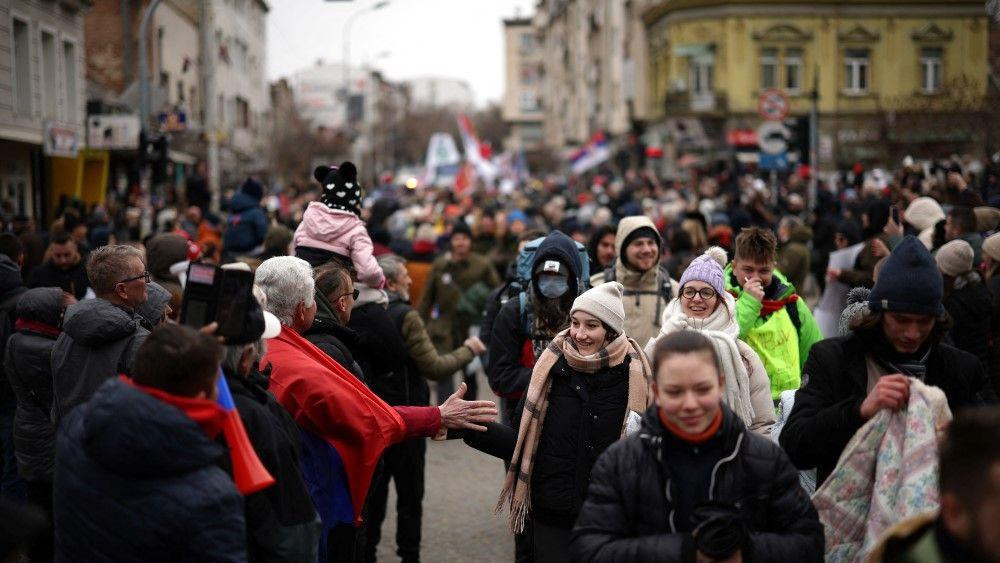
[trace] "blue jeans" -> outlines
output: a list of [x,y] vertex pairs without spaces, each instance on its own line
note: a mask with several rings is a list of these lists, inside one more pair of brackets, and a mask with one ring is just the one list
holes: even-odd
[[0,499],[23,502],[27,500],[27,491],[25,482],[18,473],[13,442],[13,427],[16,399],[12,399],[0,401],[0,457],[0,470]]

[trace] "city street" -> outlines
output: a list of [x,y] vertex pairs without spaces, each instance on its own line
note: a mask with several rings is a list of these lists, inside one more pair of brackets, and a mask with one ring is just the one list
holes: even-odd
[[[421,549],[421,560],[431,562],[480,562],[511,561],[513,557],[513,540],[506,527],[506,520],[492,514],[500,491],[503,477],[503,466],[500,461],[470,448],[458,439],[444,442],[428,442],[424,505],[423,538]],[[395,493],[390,485],[387,515],[378,552],[379,560],[385,562],[397,561],[395,538]],[[480,399],[492,399],[484,378],[480,378]]]

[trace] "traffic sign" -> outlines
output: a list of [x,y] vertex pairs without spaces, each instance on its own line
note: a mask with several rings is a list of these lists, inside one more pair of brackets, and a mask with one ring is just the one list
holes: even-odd
[[758,167],[761,170],[765,170],[769,171],[773,170],[778,171],[782,171],[787,169],[789,165],[787,153],[775,154],[768,154],[763,152],[759,154]]
[[762,153],[771,154],[780,154],[787,152],[787,146],[790,133],[789,129],[780,121],[765,121],[757,128],[758,143]]
[[760,92],[758,99],[758,112],[764,119],[777,121],[783,119],[788,115],[790,107],[790,101],[787,94],[783,90],[777,89],[767,89]]

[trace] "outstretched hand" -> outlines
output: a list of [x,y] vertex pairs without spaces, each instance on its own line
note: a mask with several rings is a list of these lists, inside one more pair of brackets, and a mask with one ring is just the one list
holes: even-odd
[[445,427],[451,429],[468,429],[484,432],[488,429],[482,423],[495,421],[498,414],[497,405],[491,401],[467,401],[463,399],[468,386],[463,382],[456,391],[442,404],[438,407],[441,414],[441,424]]

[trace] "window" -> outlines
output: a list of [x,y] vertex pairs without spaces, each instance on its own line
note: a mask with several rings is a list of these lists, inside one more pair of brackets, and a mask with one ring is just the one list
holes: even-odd
[[692,58],[691,76],[692,92],[695,96],[704,96],[712,93],[713,72],[714,60],[711,58]]
[[921,66],[922,88],[923,92],[930,94],[939,92],[941,88],[942,78],[942,67],[943,49],[940,47],[927,47],[921,49],[921,55],[920,62]]
[[41,31],[41,37],[42,59],[42,73],[41,80],[43,117],[51,119],[57,119],[57,95],[58,91],[56,73],[56,44],[55,37],[52,33]]
[[536,42],[533,34],[529,32],[530,33],[522,33],[519,38],[520,42],[520,53],[523,55],[528,55],[533,54],[535,50],[535,46]]
[[527,112],[533,112],[538,110],[538,101],[535,92],[531,91],[521,92],[519,101],[521,110]]
[[785,52],[785,87],[788,91],[793,93],[797,92],[801,89],[803,80],[803,53],[802,49],[796,48],[788,48]]
[[225,102],[224,97],[221,93],[217,98],[218,112],[216,119],[220,124],[224,125],[227,123]]
[[520,68],[520,79],[521,83],[527,85],[536,83],[539,74],[537,66],[526,64]]
[[869,82],[869,51],[866,49],[847,49],[845,52],[845,84],[844,88],[847,93],[856,94],[868,92]]
[[75,45],[68,41],[63,43],[63,51],[66,91],[66,119],[70,122],[76,122],[78,118],[79,99],[77,81],[77,65],[75,49]]
[[14,88],[16,96],[16,104],[15,108],[18,114],[26,116],[31,114],[31,93],[30,44],[29,27],[28,23],[14,18],[13,26],[14,70],[13,76],[14,80]]
[[777,57],[777,49],[773,48],[765,48],[761,50],[760,60],[761,74],[760,83],[761,89],[774,88],[777,84],[777,72],[778,66]]
[[250,128],[250,114],[248,102],[240,97],[235,97],[235,105],[237,124],[239,127],[246,128]]

